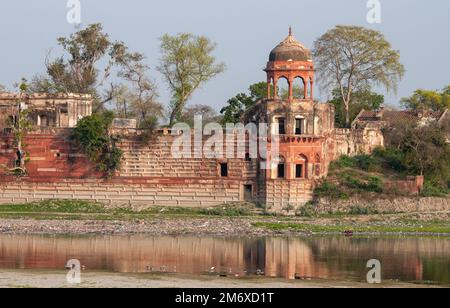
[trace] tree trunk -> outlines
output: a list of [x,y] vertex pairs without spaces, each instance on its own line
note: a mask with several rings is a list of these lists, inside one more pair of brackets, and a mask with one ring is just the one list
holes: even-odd
[[351,123],[350,122],[349,104],[348,102],[344,102],[346,115],[346,124],[347,128],[350,128]]

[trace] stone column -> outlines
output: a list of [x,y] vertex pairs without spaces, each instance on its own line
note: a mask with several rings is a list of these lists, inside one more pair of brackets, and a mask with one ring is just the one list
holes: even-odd
[[277,86],[278,81],[275,77],[274,80],[274,99],[278,99],[278,95]]
[[307,84],[306,80],[304,80],[304,99],[307,99],[308,93],[308,82]]
[[293,89],[294,81],[291,79],[288,80],[289,86],[289,96],[288,100],[291,101],[293,100]]

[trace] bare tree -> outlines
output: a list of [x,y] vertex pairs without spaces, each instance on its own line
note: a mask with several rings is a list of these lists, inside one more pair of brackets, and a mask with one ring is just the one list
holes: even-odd
[[[149,66],[144,63],[145,57],[139,53],[130,53],[124,45],[118,45],[118,48],[115,52],[116,56],[116,60],[120,68],[118,75],[131,85],[131,89],[120,89],[122,102],[127,101],[134,115],[138,117],[139,122],[142,123],[148,120],[152,116],[159,118],[163,115],[164,108],[158,101],[158,93],[155,85],[148,76],[147,73],[150,69]],[[122,107],[127,107],[124,103]]]

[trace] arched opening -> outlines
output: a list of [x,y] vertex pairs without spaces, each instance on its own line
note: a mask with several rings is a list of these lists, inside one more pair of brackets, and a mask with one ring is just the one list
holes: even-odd
[[277,93],[277,97],[283,100],[285,100],[289,99],[289,95],[290,87],[289,80],[285,77],[283,76],[278,79],[276,85],[277,83],[277,86],[275,90]]
[[305,82],[303,78],[299,76],[295,78],[293,82],[293,98],[296,99],[305,99]]
[[308,160],[306,156],[303,154],[301,154],[297,156],[295,160],[294,169],[295,178],[298,179],[306,179],[307,177]]

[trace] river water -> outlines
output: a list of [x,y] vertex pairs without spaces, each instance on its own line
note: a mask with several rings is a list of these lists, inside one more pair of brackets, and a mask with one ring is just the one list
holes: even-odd
[[22,269],[63,270],[69,259],[76,259],[80,261],[85,271],[121,273],[178,273],[196,275],[210,275],[234,277],[252,276],[256,275],[275,278],[365,282],[367,273],[370,269],[366,268],[367,262],[372,259],[380,260],[382,279],[427,284],[450,285],[450,237],[424,237],[292,237],[242,238],[126,236],[79,236],[75,237],[51,236],[0,235],[0,269]]

